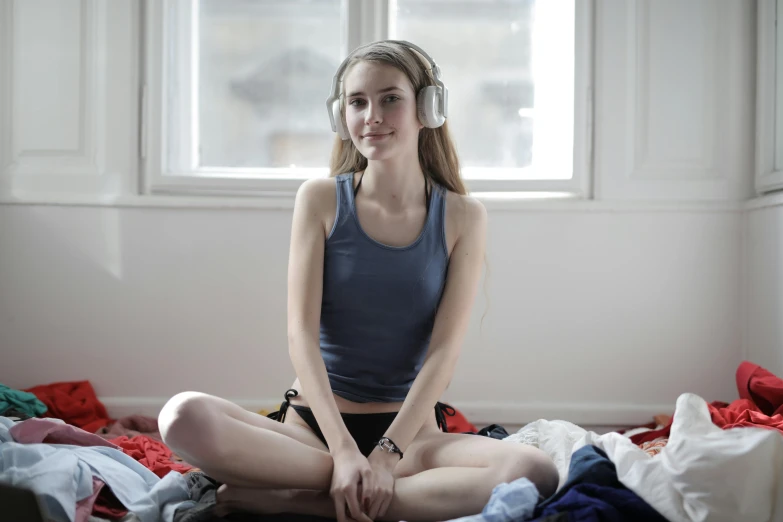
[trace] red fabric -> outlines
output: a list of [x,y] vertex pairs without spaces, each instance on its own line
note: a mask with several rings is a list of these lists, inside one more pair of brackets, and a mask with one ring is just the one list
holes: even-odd
[[[715,401],[708,405],[713,423],[717,426],[726,429],[737,427],[754,427],[772,429],[776,429],[783,432],[783,380],[761,367],[748,361],[744,361],[739,366],[736,372],[736,380],[739,394],[741,398],[729,404],[721,401]],[[654,440],[659,437],[669,437],[671,426],[671,421],[662,429],[638,434],[631,437],[631,441],[637,445]]]
[[112,490],[107,486],[101,489],[92,510],[92,515],[101,518],[112,520],[121,519],[127,515],[128,511],[122,503],[116,497]]
[[115,423],[102,428],[95,433],[105,439],[110,439],[125,435],[130,438],[139,435],[144,435],[150,438],[158,441],[162,441],[158,427],[158,422],[156,418],[139,415],[132,415],[118,419]]
[[90,381],[79,381],[77,382],[64,382],[37,386],[23,391],[32,393],[47,406],[48,410],[43,417],[59,418],[90,433],[94,433],[113,421],[108,415],[104,405],[98,400]]
[[747,399],[740,399],[721,409],[710,406],[710,412],[714,424],[724,429],[739,427],[756,427],[772,429],[777,429],[783,433],[783,414],[769,416],[759,411],[758,407],[751,401]]
[[165,476],[171,471],[175,471],[184,473],[193,468],[189,465],[176,463],[172,461],[172,452],[166,445],[160,442],[143,435],[138,435],[131,438],[123,436],[108,440],[121,447],[122,451],[140,463],[161,478]]
[[736,380],[740,398],[749,400],[757,407],[760,412],[771,417],[783,414],[783,380],[761,367],[748,361],[743,361],[736,372]]
[[449,433],[466,433],[470,432],[474,433],[479,432],[477,428],[467,420],[465,416],[454,407],[454,416],[448,415],[446,419],[447,425],[447,429]]

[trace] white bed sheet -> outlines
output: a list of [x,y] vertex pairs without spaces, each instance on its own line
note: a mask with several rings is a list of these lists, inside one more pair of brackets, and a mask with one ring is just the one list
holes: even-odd
[[783,434],[775,430],[759,428],[735,428],[723,430],[712,423],[707,403],[698,395],[687,393],[678,397],[668,443],[658,455],[651,456],[630,441],[628,437],[617,433],[597,434],[566,421],[544,419],[530,423],[504,441],[529,444],[540,448],[552,457],[560,474],[560,487],[566,481],[572,453],[583,446],[591,444],[603,449],[615,464],[620,482],[633,491],[672,522],[771,522],[783,522]]

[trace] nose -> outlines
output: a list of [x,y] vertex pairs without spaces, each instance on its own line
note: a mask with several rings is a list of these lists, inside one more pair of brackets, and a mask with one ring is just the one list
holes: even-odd
[[377,124],[382,122],[382,111],[380,105],[372,102],[368,104],[365,116],[365,124]]

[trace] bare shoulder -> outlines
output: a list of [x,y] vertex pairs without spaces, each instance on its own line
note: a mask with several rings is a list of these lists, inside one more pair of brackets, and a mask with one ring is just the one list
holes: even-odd
[[467,234],[483,234],[486,228],[487,218],[487,214],[486,209],[482,202],[473,196],[465,195],[461,195],[447,190],[446,202],[447,214],[447,232],[452,231],[446,235],[451,237],[454,243]]
[[311,223],[316,221],[322,224],[324,231],[330,230],[334,221],[336,212],[336,179],[332,177],[327,178],[317,178],[306,180],[300,187],[297,192],[295,203],[295,210],[294,215]]
[[336,203],[336,180],[332,177],[327,178],[315,178],[306,180],[299,188],[297,192],[296,205],[301,205],[305,206],[310,210],[316,210],[329,208],[329,203]]
[[472,196],[464,195],[466,196],[454,194],[463,201],[464,217],[468,223],[475,224],[483,227],[486,223],[487,215],[486,208],[480,200]]

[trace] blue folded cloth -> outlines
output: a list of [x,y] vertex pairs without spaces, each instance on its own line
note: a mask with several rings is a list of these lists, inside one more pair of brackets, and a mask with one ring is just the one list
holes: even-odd
[[[39,496],[50,519],[59,522],[74,522],[77,503],[93,493],[93,477],[101,480],[109,487],[120,502],[143,522],[172,521],[175,509],[191,503],[185,479],[180,473],[173,471],[161,479],[141,464],[121,451],[107,447],[83,447],[71,445],[47,444],[22,444],[14,442],[0,442],[0,481],[33,490]],[[0,417],[0,440],[6,440],[9,419]]]
[[533,513],[539,497],[539,492],[533,483],[526,478],[521,478],[509,483],[503,483],[495,487],[487,504],[481,514],[455,519],[451,522],[511,522],[528,519]]

